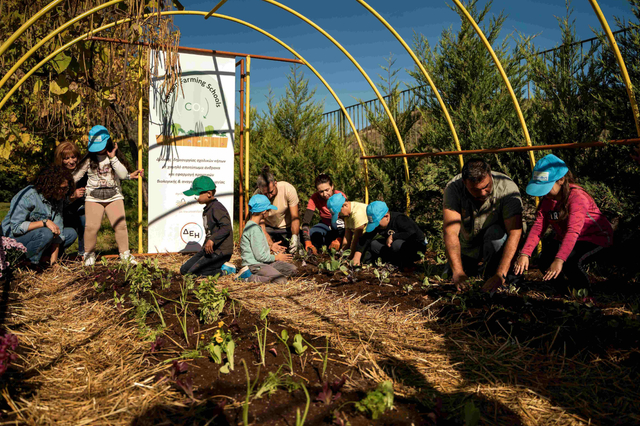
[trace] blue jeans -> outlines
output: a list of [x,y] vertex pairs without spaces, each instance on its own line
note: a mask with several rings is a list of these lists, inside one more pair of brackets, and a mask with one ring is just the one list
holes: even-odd
[[335,230],[329,226],[323,223],[318,223],[311,228],[309,234],[310,240],[315,247],[319,249],[323,246],[328,246],[336,239],[344,235],[344,228],[339,228]]
[[76,231],[72,228],[66,227],[61,230],[65,238],[64,244],[62,246],[62,240],[59,236],[55,236],[49,228],[44,227],[29,231],[23,235],[15,238],[15,240],[23,244],[27,249],[26,257],[28,257],[32,264],[38,264],[45,250],[52,244],[61,244],[60,253],[61,255],[64,251],[64,250],[73,244],[77,237]]

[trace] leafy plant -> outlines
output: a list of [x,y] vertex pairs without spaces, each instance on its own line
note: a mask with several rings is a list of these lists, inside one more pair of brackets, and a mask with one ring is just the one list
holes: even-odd
[[180,291],[181,289],[179,301],[182,310],[186,310],[189,303],[187,299],[188,297],[189,291],[193,290],[195,285],[194,276],[192,275],[185,275],[180,285]]
[[201,282],[198,288],[194,293],[200,304],[199,311],[200,319],[206,323],[204,324],[211,324],[215,322],[224,308],[226,301],[228,298],[228,291],[226,288],[219,291],[217,290],[216,286],[218,275],[211,277],[207,277],[207,279]]
[[328,405],[336,401],[342,396],[340,391],[346,382],[346,377],[343,375],[341,379],[337,379],[332,382],[327,382],[323,383],[323,387],[321,392],[317,395],[316,400],[325,404]]
[[223,364],[223,354],[226,354],[227,362],[220,368],[220,372],[226,374],[235,369],[234,366],[235,343],[232,337],[231,333],[225,332],[221,327],[225,324],[221,322],[217,325],[220,327],[213,336],[211,341],[205,348],[209,353],[213,360],[218,364]]
[[125,301],[125,296],[124,294],[121,296],[118,295],[117,291],[114,291],[114,304],[118,309],[122,308],[123,305]]
[[184,319],[181,319],[179,313],[178,315],[178,310],[177,306],[174,306],[175,314],[183,331],[183,332],[187,345],[189,345],[189,334],[187,328],[187,314],[188,310],[185,306],[184,312],[183,310],[184,315]]
[[154,294],[155,293],[151,291],[150,293],[153,299],[155,307],[154,310],[158,315],[160,318],[162,325],[163,328],[166,328],[166,323],[163,316],[162,311]]
[[260,315],[260,319],[264,321],[264,329],[262,330],[259,329],[257,325],[256,327],[255,325],[258,342],[258,346],[260,354],[261,364],[266,367],[265,355],[266,353],[266,344],[268,328],[268,321],[267,317],[271,309],[269,308],[263,308]]
[[294,337],[293,342],[293,346],[295,351],[297,355],[301,355],[307,350],[307,346],[303,345],[303,340],[304,340],[301,334],[297,333]]
[[330,252],[329,260],[322,262],[318,263],[318,269],[323,270],[327,272],[335,272],[340,271],[344,273],[345,275],[349,275],[349,263],[348,258],[350,254],[350,250],[346,250],[341,252],[336,252],[336,249],[331,249]]
[[388,278],[390,274],[389,273],[386,269],[378,270],[379,269],[374,269],[373,271],[374,275],[378,280],[379,281],[379,285],[381,285],[384,283],[389,283],[390,279]]
[[361,401],[355,403],[355,407],[361,412],[369,414],[373,420],[375,420],[388,409],[392,409],[394,398],[393,385],[391,381],[384,381],[378,385],[376,389],[368,392],[365,398]]
[[326,368],[328,363],[329,343],[329,338],[327,335],[326,339],[325,354],[321,353],[318,349],[305,339],[303,339],[305,343],[307,343],[317,355],[321,358],[323,362],[322,367],[321,378],[325,376]]

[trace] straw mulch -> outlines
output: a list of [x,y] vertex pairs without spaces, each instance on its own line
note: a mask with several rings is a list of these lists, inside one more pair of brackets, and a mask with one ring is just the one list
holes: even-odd
[[[427,406],[434,406],[441,400],[449,413],[449,419],[462,419],[465,404],[471,401],[482,411],[481,423],[502,425],[595,424],[617,421],[621,424],[640,423],[640,394],[637,390],[636,379],[612,360],[595,358],[567,358],[559,354],[545,354],[527,347],[525,343],[497,337],[487,339],[470,330],[461,322],[446,327],[436,322],[437,313],[421,310],[404,311],[393,306],[360,303],[360,295],[344,295],[312,280],[294,279],[283,285],[261,285],[233,281],[227,276],[220,281],[245,308],[256,312],[265,307],[273,308],[270,315],[286,321],[299,330],[318,336],[329,336],[332,346],[343,353],[338,361],[352,365],[374,381],[393,380],[397,395],[417,399]],[[179,404],[179,397],[171,389],[150,383],[159,367],[149,365],[142,354],[144,345],[136,338],[134,326],[116,317],[110,304],[86,303],[79,296],[84,291],[73,284],[78,269],[61,269],[54,273],[23,277],[18,290],[12,318],[22,343],[32,351],[21,362],[26,370],[37,373],[26,380],[37,388],[31,397],[9,401],[21,417],[31,424],[126,424],[152,404]],[[161,262],[175,270],[184,257],[165,258]]]

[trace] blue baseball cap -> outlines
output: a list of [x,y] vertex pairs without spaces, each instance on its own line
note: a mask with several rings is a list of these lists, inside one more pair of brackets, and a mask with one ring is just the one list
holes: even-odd
[[343,206],[346,201],[345,197],[340,193],[336,193],[331,196],[327,202],[327,207],[332,214],[332,218],[331,221],[334,228],[337,226],[337,221],[339,217],[339,214]]
[[389,209],[385,202],[379,201],[374,201],[368,205],[366,211],[368,220],[368,224],[366,227],[366,232],[370,232],[377,228],[381,219],[389,212]]
[[533,170],[532,176],[526,188],[526,193],[532,196],[541,197],[547,195],[550,191],[555,183],[557,181],[566,175],[569,170],[564,161],[552,154],[549,154],[538,161]]
[[109,131],[103,125],[97,125],[92,127],[89,133],[88,146],[88,151],[94,153],[104,150],[110,137]]
[[277,207],[271,204],[268,198],[264,195],[260,194],[255,194],[257,195],[252,196],[248,203],[249,209],[251,213],[258,213],[263,212],[267,210],[277,210]]

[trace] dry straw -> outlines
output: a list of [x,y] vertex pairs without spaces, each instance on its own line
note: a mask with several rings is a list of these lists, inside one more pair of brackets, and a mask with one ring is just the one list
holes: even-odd
[[[292,327],[319,337],[329,337],[332,347],[342,353],[335,361],[351,365],[372,381],[393,380],[396,393],[433,407],[440,398],[449,411],[450,418],[461,418],[465,404],[471,401],[481,409],[483,424],[510,425],[520,423],[530,425],[556,424],[561,425],[600,423],[614,418],[625,424],[639,423],[640,399],[633,378],[611,360],[594,358],[589,362],[555,353],[545,355],[528,347],[530,343],[495,336],[487,338],[471,331],[461,322],[445,326],[436,322],[437,314],[426,310],[404,310],[386,303],[361,303],[362,295],[344,293],[308,278],[294,279],[283,285],[238,282],[224,276],[220,281],[246,309],[256,313],[266,306],[272,308],[270,315],[290,323]],[[6,389],[2,394],[17,418],[28,424],[127,424],[156,405],[184,407],[184,399],[165,385],[154,384],[152,378],[161,368],[143,355],[148,345],[139,340],[134,325],[114,314],[113,303],[89,302],[85,297],[92,288],[75,283],[81,273],[78,267],[62,268],[40,275],[22,275],[12,297],[10,328],[18,334],[27,351],[19,362],[27,373],[26,384],[35,388],[31,396],[14,399]],[[158,257],[162,266],[177,270],[184,257]]]

